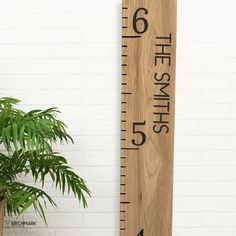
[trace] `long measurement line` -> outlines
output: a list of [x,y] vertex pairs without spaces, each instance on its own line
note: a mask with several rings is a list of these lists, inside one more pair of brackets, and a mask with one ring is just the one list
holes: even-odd
[[137,35],[123,35],[122,38],[133,39],[137,38],[141,38],[141,36]]
[[139,150],[139,148],[125,147],[121,147],[121,150]]

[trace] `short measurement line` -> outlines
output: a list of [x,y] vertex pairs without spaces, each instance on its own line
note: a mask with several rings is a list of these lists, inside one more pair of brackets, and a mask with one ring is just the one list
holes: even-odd
[[121,150],[139,150],[139,148],[134,148],[125,147],[121,148]]
[[121,166],[121,168],[126,168],[126,166]]
[[128,35],[130,36],[123,35],[122,38],[141,38],[141,36],[139,35],[136,36],[132,35]]
[[123,16],[122,19],[128,19],[128,17],[127,16]]
[[127,57],[127,55],[125,54],[123,54],[122,57]]
[[131,95],[133,93],[129,92],[122,92],[123,95]]
[[121,213],[125,213],[127,211],[124,210],[120,210]]
[[122,73],[122,76],[127,76],[127,73]]
[[124,114],[128,112],[126,111],[121,111],[121,113],[125,113]]
[[124,228],[120,228],[120,230],[125,231],[127,229]]
[[120,221],[125,222],[123,221],[127,221],[124,219],[120,219]]
[[121,132],[127,132],[127,130],[123,129],[122,128]]
[[126,184],[121,184],[123,183],[119,184],[122,186],[126,186]]
[[122,156],[121,159],[126,159],[126,157]]
[[123,201],[119,203],[123,204],[130,204],[132,202],[125,201]]
[[123,84],[122,82],[122,85],[126,85],[128,84],[124,82]]
[[122,124],[123,123],[127,122],[127,120],[121,120]]
[[127,67],[129,65],[127,64],[122,64],[123,67]]
[[122,45],[122,47],[126,48],[128,46],[126,45]]
[[126,177],[126,175],[122,175],[124,174],[120,175],[122,177]]
[[123,29],[127,29],[129,27],[126,26],[122,26]]
[[121,139],[121,141],[126,141],[126,139]]
[[122,7],[122,9],[127,10],[129,8],[126,7]]

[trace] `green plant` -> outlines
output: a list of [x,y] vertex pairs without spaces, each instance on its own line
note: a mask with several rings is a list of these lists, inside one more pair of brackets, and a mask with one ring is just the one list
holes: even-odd
[[16,215],[18,216],[30,207],[33,206],[35,210],[42,218],[46,224],[45,211],[48,203],[56,207],[56,202],[45,192],[41,189],[28,185],[16,180],[26,175],[31,175],[35,183],[39,181],[43,189],[46,178],[51,179],[57,189],[60,189],[63,194],[72,192],[79,201],[82,202],[84,207],[87,207],[86,196],[90,196],[90,192],[86,185],[85,181],[80,177],[69,167],[65,158],[59,153],[53,151],[52,144],[58,141],[64,143],[73,142],[72,137],[67,133],[65,124],[57,118],[59,111],[55,108],[50,108],[46,110],[33,110],[27,113],[14,107],[21,101],[13,98],[4,97],[0,99],[0,139],[1,149],[6,149],[0,155],[0,202],[5,203],[6,212],[9,216]]

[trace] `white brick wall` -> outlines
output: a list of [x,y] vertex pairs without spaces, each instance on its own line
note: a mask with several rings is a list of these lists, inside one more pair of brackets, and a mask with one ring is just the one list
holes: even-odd
[[[13,96],[23,100],[21,108],[28,109],[58,106],[63,113],[62,117],[69,126],[77,144],[59,148],[68,158],[70,163],[87,181],[92,191],[92,197],[87,210],[78,207],[73,197],[62,196],[47,185],[46,189],[56,198],[60,209],[48,209],[47,215],[49,226],[45,227],[32,210],[23,216],[25,220],[37,220],[37,225],[23,229],[18,228],[6,229],[5,235],[34,236],[118,236],[119,218],[118,214],[119,208],[119,102],[120,86],[119,82],[120,66],[120,17],[121,0],[0,0],[0,96]],[[236,0],[178,0],[178,47],[176,113],[176,137],[174,199],[174,236],[236,236],[236,100]]]

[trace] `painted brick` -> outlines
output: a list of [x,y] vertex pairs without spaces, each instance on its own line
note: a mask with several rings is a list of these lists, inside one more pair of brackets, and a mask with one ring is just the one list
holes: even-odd
[[[47,209],[48,229],[43,223],[31,210],[22,217],[26,220],[37,220],[37,227],[13,228],[6,228],[5,236],[17,235],[22,236],[118,236],[119,220],[119,167],[120,86],[121,0],[40,0],[13,0],[9,1],[1,1],[0,18],[0,96],[13,96],[24,100],[20,107],[26,110],[38,108],[44,109],[50,106],[58,106],[62,113],[61,117],[67,124],[76,144],[60,147],[55,145],[56,150],[61,151],[68,159],[69,164],[87,181],[92,193],[92,198],[88,200],[90,208],[84,209],[78,205],[72,194],[63,196],[52,187],[48,178],[45,185],[45,190],[54,196],[59,209]],[[235,224],[236,210],[236,132],[235,128],[236,108],[235,102],[236,96],[236,62],[235,58],[236,52],[236,0],[178,0],[178,7],[176,118],[175,149],[173,236],[236,236]],[[31,178],[26,178],[27,183],[33,184]]]

